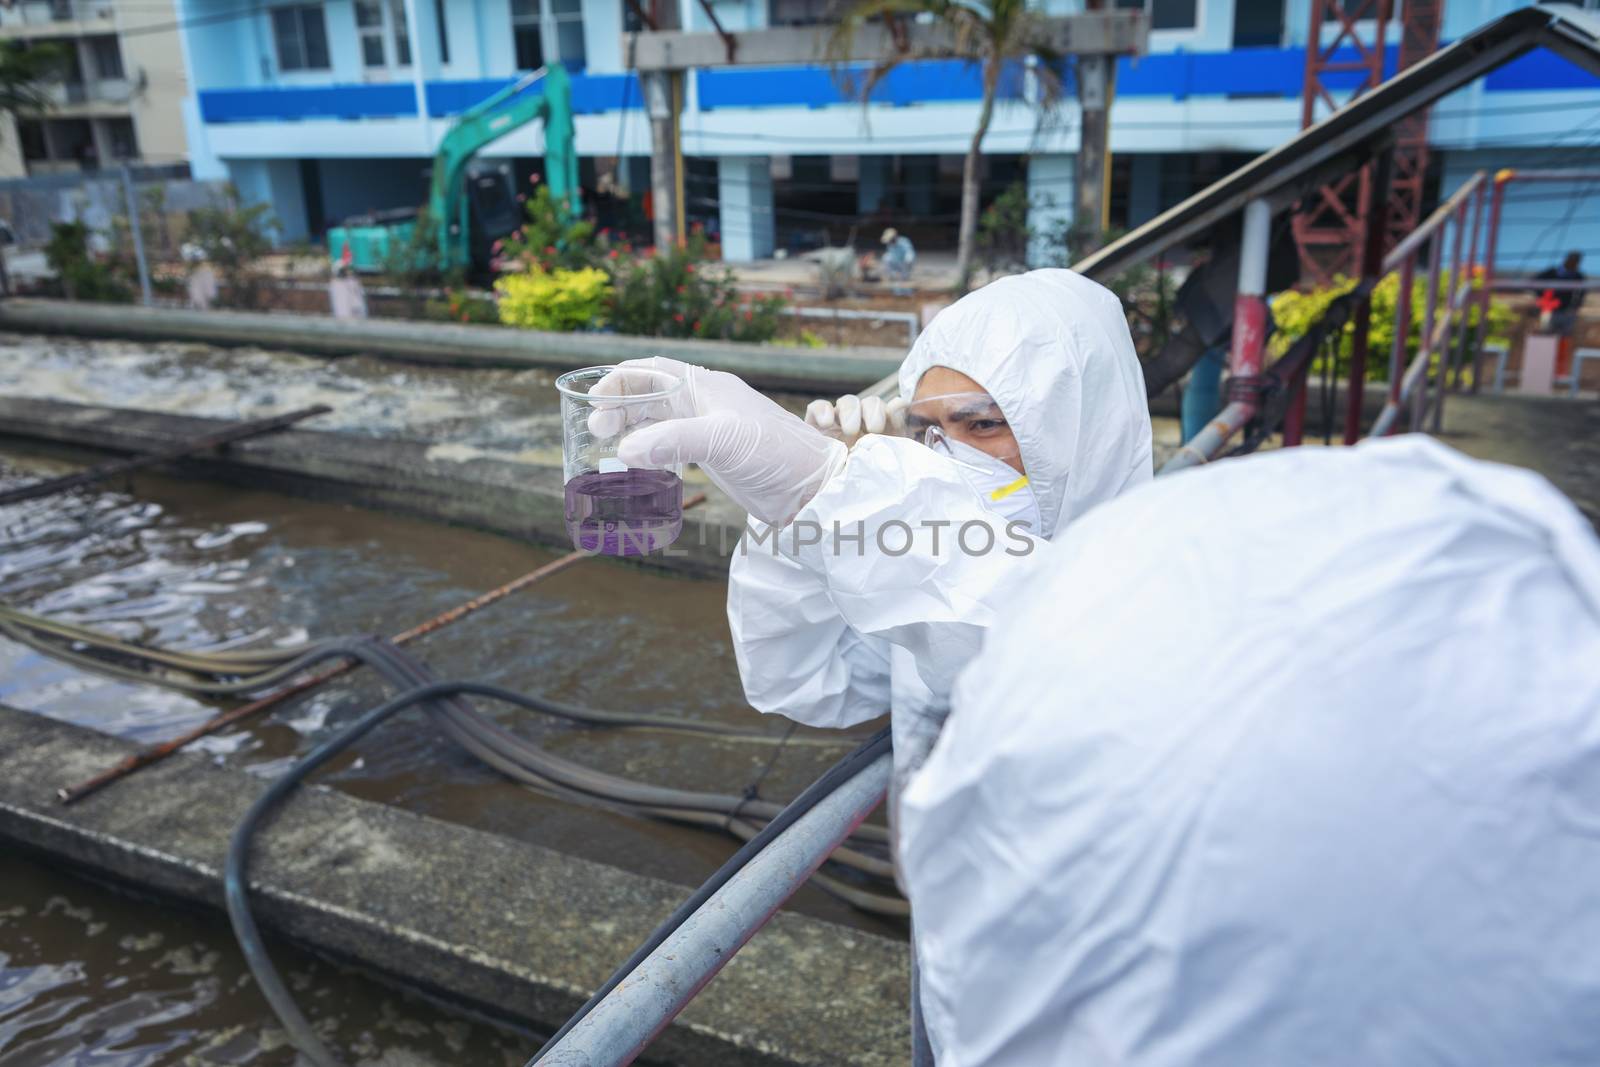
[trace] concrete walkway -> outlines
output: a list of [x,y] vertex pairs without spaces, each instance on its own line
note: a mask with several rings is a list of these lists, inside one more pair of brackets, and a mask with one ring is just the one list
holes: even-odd
[[1542,474],[1567,495],[1600,531],[1600,402],[1589,400],[1453,394],[1446,398],[1441,440],[1475,458],[1521,466]]

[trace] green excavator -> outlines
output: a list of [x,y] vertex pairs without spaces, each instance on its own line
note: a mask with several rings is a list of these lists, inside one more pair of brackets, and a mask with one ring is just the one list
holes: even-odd
[[488,275],[493,243],[521,226],[523,218],[509,166],[475,164],[475,156],[489,144],[532,121],[544,121],[545,179],[553,199],[575,215],[581,210],[570,79],[562,64],[554,63],[528,75],[458,115],[441,142],[433,163],[428,202],[422,209],[407,208],[355,217],[328,231],[328,251],[336,268],[344,262],[348,250],[349,264],[359,271],[376,272],[393,266],[395,256],[416,244],[419,225],[431,239],[415,248],[416,268],[436,268],[445,274],[458,271],[481,277]]

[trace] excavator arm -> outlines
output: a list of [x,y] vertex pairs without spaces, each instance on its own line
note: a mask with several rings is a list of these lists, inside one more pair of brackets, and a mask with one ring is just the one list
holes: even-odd
[[468,203],[465,188],[466,169],[473,158],[489,144],[536,119],[545,122],[546,180],[554,199],[575,214],[581,209],[570,80],[565,68],[558,63],[539,69],[460,114],[443,139],[434,160],[427,212],[436,225],[440,265],[446,269],[470,265]]

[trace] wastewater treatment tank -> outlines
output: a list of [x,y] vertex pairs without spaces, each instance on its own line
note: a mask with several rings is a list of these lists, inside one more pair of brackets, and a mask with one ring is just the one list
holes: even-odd
[[[290,644],[313,636],[396,632],[554,559],[557,552],[514,539],[265,491],[142,473],[128,480],[0,510],[0,602],[153,647],[222,649]],[[726,635],[723,583],[593,560],[426,639],[415,650],[441,676],[471,678],[588,707],[650,710],[697,722],[770,726],[768,741],[582,731],[505,707],[492,709],[498,723],[563,757],[629,779],[704,791],[758,788],[762,797],[790,798],[848,748],[822,734],[759,718],[743,702]],[[88,887],[35,855],[0,898],[0,1017],[0,1061],[59,1062],[117,1051],[123,1062],[294,1062],[264,1006],[251,991],[221,922],[184,911],[143,906],[107,889]],[[318,402],[335,408],[318,430],[427,440],[435,458],[491,456],[534,464],[560,460],[559,417],[550,376],[535,372],[415,370],[357,357],[332,362],[270,352],[6,337],[12,358],[0,359],[0,394],[244,419]],[[444,740],[415,714],[369,735],[318,781],[339,792],[686,886],[696,884],[736,847],[728,836],[542,795],[511,783]],[[524,1035],[415,1001],[326,962],[290,955],[284,968],[352,1061],[404,1054],[409,1062],[519,1062],[534,1048]],[[147,744],[174,737],[216,713],[225,703],[108,677],[0,638],[0,704]],[[196,745],[209,761],[268,781],[386,693],[377,681],[358,672],[276,712],[213,735]],[[89,458],[10,439],[0,443],[0,489],[82,468]],[[791,908],[877,937],[903,938],[902,923],[861,913],[817,889],[802,890]]]

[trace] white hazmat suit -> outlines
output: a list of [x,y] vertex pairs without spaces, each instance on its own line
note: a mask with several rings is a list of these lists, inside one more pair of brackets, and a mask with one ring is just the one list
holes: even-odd
[[1432,441],[1411,437],[1344,450],[1301,449],[1236,461],[1162,480],[1098,510],[1042,551],[1030,579],[959,680],[941,739],[901,799],[901,860],[915,915],[923,1005],[940,1067],[1349,1067],[1600,1064],[1600,544],[1574,507],[1535,474],[1471,461]]
[[[845,465],[796,516],[796,526],[823,533],[819,544],[797,546],[787,533],[756,524],[730,566],[729,623],[747,698],[754,707],[816,726],[841,728],[880,716],[892,706],[897,765],[902,779],[935,736],[955,675],[980,646],[983,633],[1003,612],[998,590],[1022,569],[1015,553],[1032,547],[973,491],[983,476],[911,440],[873,436],[856,445]],[[949,367],[977,381],[996,401],[1015,435],[1041,522],[1033,534],[1048,540],[1070,520],[1151,477],[1151,433],[1142,375],[1120,302],[1110,291],[1068,270],[1041,270],[996,281],[941,312],[917,341],[900,371],[900,396],[910,401],[923,374],[933,366]],[[864,532],[864,546],[835,540],[834,531]],[[992,535],[991,550],[981,549],[985,525]],[[778,540],[775,552],[761,538]]]

